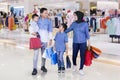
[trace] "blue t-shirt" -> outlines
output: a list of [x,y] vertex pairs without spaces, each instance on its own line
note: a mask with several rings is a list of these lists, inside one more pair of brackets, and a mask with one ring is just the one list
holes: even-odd
[[54,41],[55,39],[55,47],[56,51],[58,51],[65,52],[66,48],[66,44],[68,41],[68,37],[66,33],[64,31],[63,33],[59,32],[56,34]]

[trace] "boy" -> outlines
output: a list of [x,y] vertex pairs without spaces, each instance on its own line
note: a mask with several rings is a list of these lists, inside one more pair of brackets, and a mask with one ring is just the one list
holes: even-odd
[[[37,23],[39,16],[37,14],[33,14],[32,17],[32,21],[30,23],[29,31],[31,35],[34,35],[32,36],[37,37],[39,34],[39,28],[37,24]],[[32,75],[36,75],[37,73],[37,65],[39,54],[39,49],[34,49],[34,53],[33,64],[33,70]],[[37,33],[38,33],[38,34],[37,35]]]
[[65,67],[63,57],[65,50],[68,56],[68,37],[66,33],[64,32],[67,28],[67,25],[63,23],[64,24],[61,24],[60,28],[59,26],[59,31],[56,35],[54,41],[55,39],[55,49],[57,53],[58,65],[58,73],[62,72],[63,74],[65,70]]

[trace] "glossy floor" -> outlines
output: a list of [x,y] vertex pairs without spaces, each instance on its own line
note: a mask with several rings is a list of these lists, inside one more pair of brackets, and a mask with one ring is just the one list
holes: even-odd
[[[39,57],[38,75],[34,76],[31,75],[32,69],[32,63],[33,55],[33,51],[28,49],[28,41],[29,35],[17,31],[9,32],[10,31],[4,32],[4,31],[0,33],[0,80],[120,80],[120,66],[118,65],[115,65],[111,63],[105,62],[105,60],[113,61],[117,64],[120,62],[120,56],[117,56],[120,54],[119,49],[120,51],[120,44],[114,43],[110,43],[110,40],[107,35],[103,34],[97,34],[96,36],[92,36],[91,39],[91,44],[96,46],[103,50],[103,54],[98,60],[97,62],[95,59],[90,67],[85,67],[84,69],[85,75],[83,76],[82,77],[79,73],[79,71],[73,72],[72,69],[66,69],[66,72],[63,74],[58,74],[57,69],[57,65],[52,65],[50,64],[50,60],[47,60],[47,62],[46,66],[48,70],[48,73],[42,73],[40,70],[40,63],[41,59]],[[77,61],[78,63],[78,70],[79,68],[79,57]],[[71,50],[71,46],[68,48]],[[103,60],[104,58],[104,61],[100,61],[101,59]],[[70,42],[72,41],[70,38]],[[114,52],[115,54],[115,55],[113,54]],[[71,45],[71,43],[69,44]],[[106,45],[108,46],[105,46]],[[110,55],[111,54],[113,55]]]
[[[39,58],[39,65],[38,70],[39,72],[37,76],[33,76],[31,75],[32,69],[32,64],[33,52],[23,48],[21,48],[10,46],[4,46],[0,47],[0,80],[120,80],[120,66],[117,66],[109,64],[102,63],[94,61],[93,62],[92,66],[88,67],[85,67],[84,71],[85,73],[85,75],[83,76],[80,75],[78,71],[77,72],[73,72],[72,69],[66,69],[66,72],[63,74],[58,74],[57,71],[57,65],[52,65],[50,64],[50,60],[47,60],[47,64],[46,66],[48,69],[48,73],[46,74],[41,72],[40,69],[40,61],[41,61]],[[79,64],[78,62],[78,68],[79,68]],[[78,61],[79,62],[79,58],[78,59],[77,63]]]

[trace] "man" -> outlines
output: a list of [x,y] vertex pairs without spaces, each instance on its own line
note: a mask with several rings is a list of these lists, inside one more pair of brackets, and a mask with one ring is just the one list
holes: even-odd
[[[48,19],[48,13],[47,8],[41,8],[40,11],[40,17],[38,21],[38,25],[40,30],[39,31],[41,42],[42,42],[41,55],[42,56],[47,46],[51,46],[52,42],[52,23],[50,19]],[[41,62],[42,60],[41,65],[41,69],[43,72],[47,72],[47,70],[45,66],[46,59],[44,58],[40,58],[42,59]]]

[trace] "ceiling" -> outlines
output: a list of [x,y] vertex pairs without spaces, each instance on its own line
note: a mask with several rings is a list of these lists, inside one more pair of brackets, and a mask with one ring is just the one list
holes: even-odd
[[[61,3],[62,1],[62,3],[66,2],[75,1],[120,1],[118,0],[29,0],[27,1],[32,1],[36,2],[40,4],[51,3]],[[16,3],[26,1],[24,0],[0,0],[0,2],[5,2],[12,3]]]

